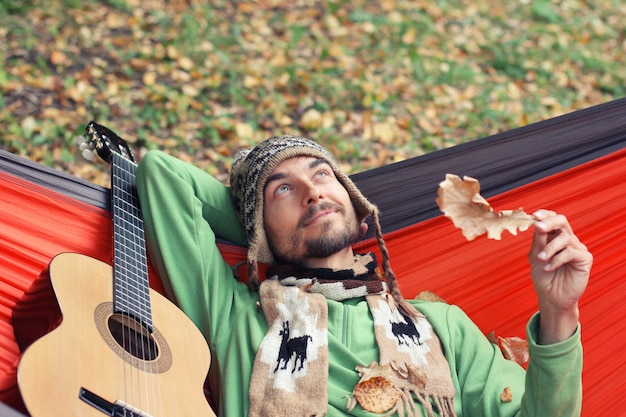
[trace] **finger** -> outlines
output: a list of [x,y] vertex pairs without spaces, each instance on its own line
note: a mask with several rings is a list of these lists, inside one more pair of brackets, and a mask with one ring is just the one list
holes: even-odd
[[544,266],[544,270],[548,272],[556,270],[564,265],[568,265],[573,268],[581,270],[590,269],[589,265],[592,263],[592,255],[587,250],[585,246],[581,245],[583,247],[572,246],[568,246],[551,257]]
[[541,252],[542,256],[538,259],[544,260],[546,256],[542,251],[548,242],[548,234],[552,228],[550,218],[556,216],[555,212],[543,209],[536,211],[533,215],[537,221],[534,226],[535,231],[531,248],[529,255],[532,257],[537,257]]
[[563,233],[559,229],[559,231],[550,232],[545,235],[545,242],[544,246],[537,249],[541,249],[537,256],[540,260],[546,261],[553,257],[554,255],[563,250],[568,246],[576,242],[572,241],[573,236]]
[[[537,257],[540,261],[548,263],[554,263],[551,259],[554,255],[562,251],[568,246],[572,246],[580,250],[586,250],[574,233],[566,217],[547,210],[542,210],[536,213],[539,222],[535,225],[535,232],[534,246],[531,254]],[[546,268],[551,268],[547,264]]]
[[581,258],[588,252],[587,248],[578,238],[575,234],[560,229],[558,234],[551,238],[550,234],[546,235],[546,244],[536,257],[541,261],[545,262],[544,269],[549,270],[557,268],[567,262]]
[[547,257],[547,254],[543,253],[543,248],[547,245],[548,241],[548,237],[546,233],[541,233],[537,227],[533,236],[533,240],[529,254],[529,258],[531,261],[536,258],[542,261]]
[[[551,256],[543,259],[545,263],[543,266],[543,270],[547,272],[552,271],[557,269],[561,266],[570,262],[573,258],[572,252],[570,248],[566,248]],[[539,256],[541,260],[541,253]]]
[[540,233],[548,234],[552,233],[553,236],[555,236],[562,232],[565,232],[569,234],[573,235],[573,231],[566,216],[561,214],[557,214],[552,212],[554,214],[547,215],[543,215],[538,217],[538,221],[535,225],[535,230]]
[[536,219],[540,221],[545,219],[549,217],[555,216],[557,213],[553,211],[544,209],[541,209],[536,211],[533,215]]

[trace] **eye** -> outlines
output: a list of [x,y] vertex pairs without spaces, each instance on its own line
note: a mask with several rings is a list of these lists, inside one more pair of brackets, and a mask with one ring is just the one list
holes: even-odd
[[323,179],[330,177],[332,177],[332,176],[331,172],[327,169],[322,169],[318,171],[317,171],[315,175],[315,177]]
[[282,194],[288,191],[289,191],[290,187],[287,185],[281,185],[277,187],[274,192],[276,196],[277,195]]

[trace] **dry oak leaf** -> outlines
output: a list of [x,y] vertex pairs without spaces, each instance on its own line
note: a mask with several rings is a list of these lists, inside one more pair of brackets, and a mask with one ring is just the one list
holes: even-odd
[[517,235],[517,231],[525,231],[535,223],[535,217],[524,212],[522,208],[515,210],[504,210],[496,213],[488,202],[480,194],[480,186],[478,180],[465,176],[461,178],[452,174],[446,174],[446,179],[439,184],[437,204],[446,217],[450,218],[455,226],[461,230],[468,242],[486,233],[489,239],[501,240],[502,231],[507,230],[513,235]]
[[512,400],[512,392],[510,388],[506,386],[501,394],[500,399],[503,402],[511,402]]
[[347,409],[349,413],[359,404],[364,410],[378,414],[385,413],[384,417],[396,413],[400,417],[416,415],[411,395],[411,391],[417,388],[424,389],[428,380],[426,374],[413,366],[399,366],[396,362],[380,365],[376,362],[372,362],[369,366],[357,365],[356,370],[361,378],[348,401]]
[[489,341],[500,348],[504,357],[517,363],[522,367],[527,368],[529,360],[528,342],[524,339],[516,336],[507,337],[495,336],[493,330],[488,336]]
[[513,336],[514,337],[507,337],[505,338],[499,337],[500,345],[503,352],[504,357],[508,359],[512,360],[524,367],[528,365],[529,360],[528,343],[525,339]]
[[364,410],[379,414],[384,412],[395,406],[403,394],[395,388],[390,380],[382,376],[375,376],[358,383],[354,391],[354,397]]

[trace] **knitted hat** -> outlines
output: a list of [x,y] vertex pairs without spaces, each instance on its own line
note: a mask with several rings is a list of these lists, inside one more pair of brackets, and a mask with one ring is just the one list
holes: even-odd
[[263,204],[265,184],[269,176],[280,163],[288,159],[298,156],[308,156],[322,159],[328,162],[338,180],[347,191],[354,206],[359,223],[377,209],[361,193],[349,177],[339,169],[332,155],[320,145],[310,140],[300,137],[292,136],[270,137],[251,149],[239,150],[236,154],[230,177],[231,192],[238,217],[245,228],[249,245],[248,254],[248,259],[270,264],[274,262],[274,258],[268,244],[263,225]]
[[324,159],[330,166],[338,180],[347,191],[355,209],[357,219],[360,223],[369,215],[373,216],[375,232],[382,255],[383,270],[391,293],[397,298],[401,299],[394,275],[390,268],[388,252],[383,240],[377,207],[368,201],[348,176],[340,170],[333,156],[322,146],[310,140],[295,136],[279,136],[269,138],[250,149],[239,150],[236,154],[230,177],[231,193],[238,218],[245,228],[248,242],[248,286],[256,290],[259,284],[257,262],[272,264],[275,260],[268,243],[263,221],[264,188],[268,177],[281,162],[297,156],[307,156]]

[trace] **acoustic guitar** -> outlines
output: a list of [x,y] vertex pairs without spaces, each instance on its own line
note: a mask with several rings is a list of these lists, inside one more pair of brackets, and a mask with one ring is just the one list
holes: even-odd
[[210,353],[204,337],[186,315],[164,297],[150,288],[142,222],[135,189],[136,165],[125,142],[108,129],[91,121],[86,128],[85,145],[111,164],[113,231],[113,266],[80,254],[62,253],[53,258],[49,266],[50,282],[62,315],[62,321],[56,328],[30,345],[23,354],[18,367],[18,384],[27,409],[32,417],[65,416],[96,417],[157,417],[214,416],[202,389],[210,361]]

